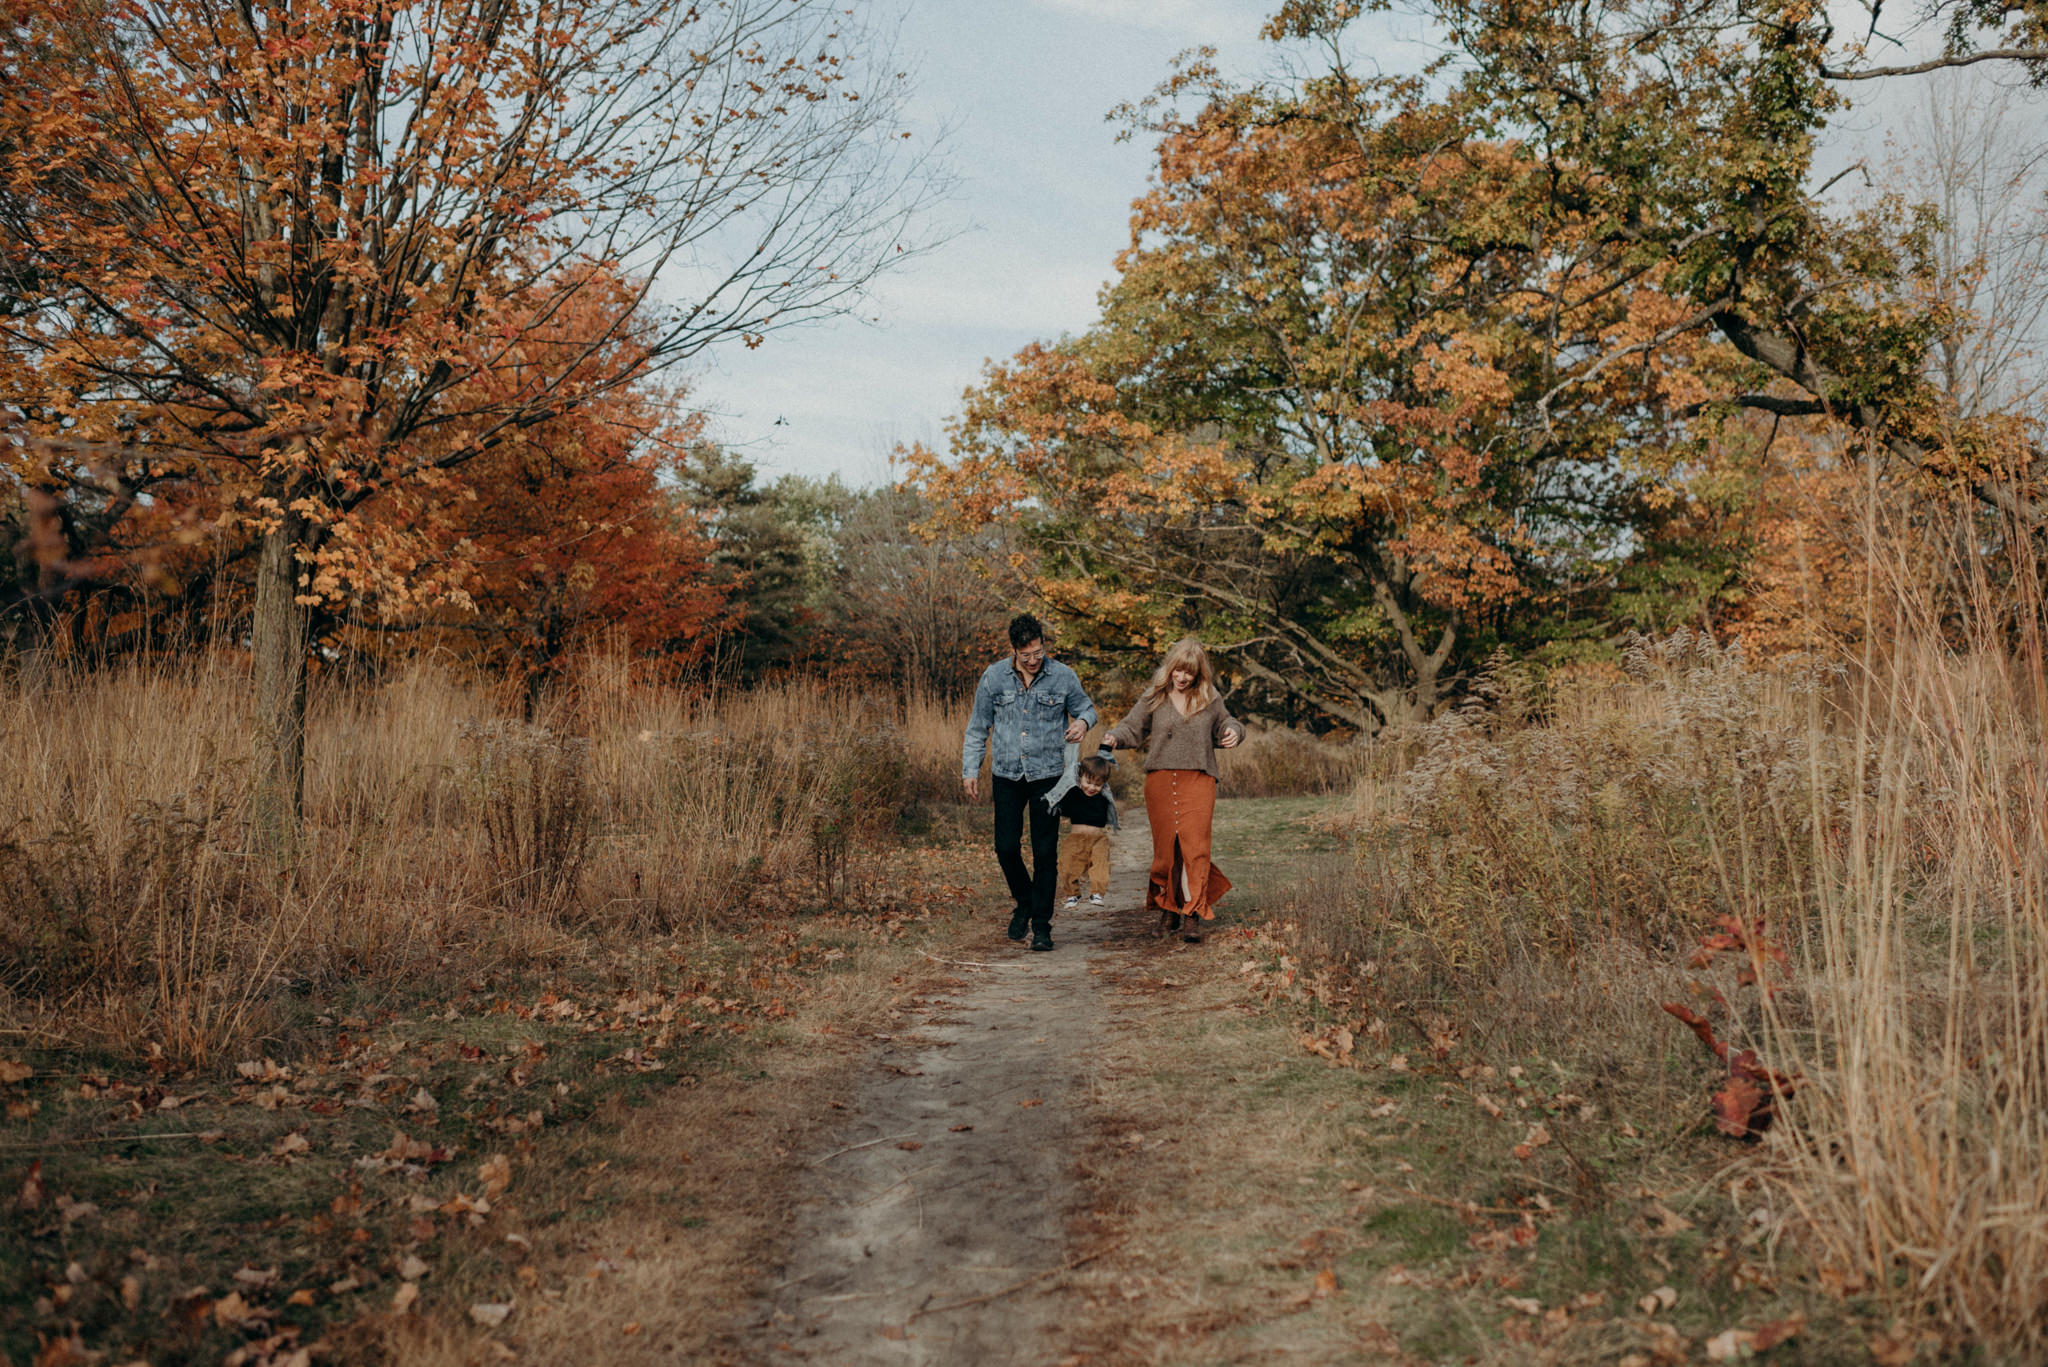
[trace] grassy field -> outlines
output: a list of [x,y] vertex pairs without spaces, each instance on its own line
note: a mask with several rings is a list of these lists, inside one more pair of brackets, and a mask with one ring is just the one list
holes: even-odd
[[665,1323],[643,1311],[607,1326],[649,1320],[649,1352],[700,1348],[771,1229],[778,1168],[802,1122],[830,1112],[813,1098],[834,1045],[931,967],[917,949],[946,941],[967,899],[955,851],[941,846],[893,853],[907,898],[892,912],[797,916],[773,924],[600,945],[567,941],[550,967],[465,971],[442,983],[366,984],[288,1018],[245,1059],[219,1072],[155,1069],[115,1053],[26,1053],[42,1067],[6,1088],[12,1116],[0,1138],[18,1214],[0,1234],[0,1350],[9,1361],[44,1361],[52,1342],[161,1364],[215,1362],[237,1349],[278,1363],[322,1342],[328,1360],[466,1361],[504,1306],[528,1343],[573,1342],[590,1327],[561,1306],[590,1300],[594,1283],[643,1265],[657,1250],[634,1246],[631,1226],[690,1232],[693,1277],[678,1278]]
[[1874,1305],[1832,1295],[1811,1264],[1784,1243],[1780,1199],[1747,1171],[1746,1151],[1715,1131],[1706,1108],[1709,1062],[1682,1028],[1652,1057],[1627,1057],[1560,1008],[1548,1049],[1493,1048],[1478,1030],[1437,1054],[1420,1026],[1338,1048],[1336,1027],[1353,1013],[1318,984],[1286,928],[1315,907],[1356,899],[1356,858],[1327,832],[1335,805],[1316,800],[1226,801],[1219,806],[1216,855],[1239,883],[1222,930],[1206,946],[1144,949],[1117,981],[1119,1029],[1101,1100],[1104,1124],[1088,1161],[1100,1222],[1092,1237],[1128,1242],[1077,1276],[1099,1310],[1084,1347],[1090,1363],[1356,1362],[1363,1351],[1390,1362],[1674,1364],[1735,1355],[1785,1333],[1771,1361],[1866,1364],[1885,1323]]

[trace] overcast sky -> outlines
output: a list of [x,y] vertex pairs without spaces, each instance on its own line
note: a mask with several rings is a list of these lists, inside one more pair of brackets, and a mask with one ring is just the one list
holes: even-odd
[[1168,74],[1175,54],[1200,44],[1217,46],[1228,68],[1250,72],[1266,59],[1256,36],[1271,0],[881,0],[901,13],[900,52],[917,74],[916,106],[922,133],[949,127],[948,162],[960,185],[945,214],[958,237],[879,283],[863,316],[774,335],[756,352],[732,348],[695,379],[695,399],[714,414],[716,431],[770,473],[839,474],[852,484],[874,484],[886,476],[885,453],[898,441],[941,441],[944,422],[989,358],[1007,357],[1029,341],[1084,329],[1093,320],[1095,296],[1127,238],[1128,206],[1146,187],[1151,150],[1138,142],[1119,144],[1105,116],[1120,101],[1140,99]]
[[[946,127],[949,164],[959,183],[943,216],[959,233],[947,245],[879,282],[863,315],[774,335],[756,352],[731,348],[693,378],[694,400],[713,414],[715,434],[753,459],[765,473],[838,474],[854,485],[875,485],[887,475],[886,454],[898,441],[943,442],[943,424],[989,358],[1006,358],[1027,342],[1085,329],[1095,317],[1095,298],[1128,234],[1128,205],[1146,189],[1152,150],[1142,139],[1120,144],[1105,114],[1118,103],[1141,98],[1169,73],[1176,53],[1213,44],[1227,73],[1247,77],[1269,71],[1275,55],[1256,35],[1274,0],[875,0],[878,12],[901,14],[900,55],[917,74],[914,105],[921,136]],[[1882,82],[1856,89],[1860,108],[1841,121],[1822,165],[1883,154],[1883,145],[1921,95],[1918,82]],[[1416,21],[1378,16],[1379,31],[1360,50],[1387,70],[1414,70],[1429,56]],[[2030,99],[2024,120],[2038,120],[2042,105]]]

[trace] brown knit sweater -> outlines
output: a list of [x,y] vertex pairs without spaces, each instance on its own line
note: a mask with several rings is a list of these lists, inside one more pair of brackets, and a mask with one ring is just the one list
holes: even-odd
[[1146,745],[1145,770],[1197,770],[1217,778],[1216,748],[1227,732],[1243,733],[1243,725],[1229,714],[1220,695],[1206,707],[1184,718],[1170,699],[1162,696],[1154,707],[1142,701],[1106,736],[1117,748],[1134,749]]

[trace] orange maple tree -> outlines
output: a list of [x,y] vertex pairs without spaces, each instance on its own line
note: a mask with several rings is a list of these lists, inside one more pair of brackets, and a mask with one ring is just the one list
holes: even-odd
[[[917,155],[898,152],[898,77],[868,68],[871,38],[825,0],[732,0],[721,5],[646,7],[633,0],[257,0],[10,0],[0,35],[0,254],[8,305],[0,320],[0,416],[14,435],[6,453],[15,480],[116,522],[172,482],[209,491],[223,527],[252,536],[256,838],[274,853],[292,848],[302,787],[306,655],[319,617],[366,595],[395,610],[460,605],[461,580],[420,547],[406,519],[369,515],[378,499],[445,494],[462,466],[706,348],[841,308],[875,272],[897,259],[928,180]],[[564,328],[563,315],[580,296],[606,299],[610,332]]]
[[1140,201],[1097,327],[1079,339],[1025,348],[970,394],[949,454],[913,453],[913,477],[953,522],[1029,519],[1040,533],[1039,590],[1065,617],[1094,624],[1096,640],[1149,647],[1196,626],[1271,700],[1369,731],[1429,715],[1476,650],[1483,653],[1517,615],[1546,611],[1585,579],[1607,578],[1631,538],[1685,497],[1672,472],[1693,450],[1681,414],[1707,396],[1713,353],[1663,349],[1654,361],[1559,388],[1546,328],[1561,298],[1581,302],[1582,343],[1618,345],[1658,332],[1679,309],[1650,274],[1619,289],[1570,275],[1573,223],[1544,225],[1552,248],[1473,270],[1478,244],[1528,228],[1529,190],[1511,155],[1410,81],[1341,91],[1346,117],[1289,116],[1266,97],[1208,86],[1198,115],[1161,119],[1157,187]]

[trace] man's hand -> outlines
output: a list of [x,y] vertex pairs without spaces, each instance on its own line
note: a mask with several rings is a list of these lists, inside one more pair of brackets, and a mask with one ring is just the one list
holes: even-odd
[[1065,740],[1072,743],[1079,743],[1085,736],[1089,728],[1087,723],[1080,719],[1076,718],[1069,721],[1065,733]]
[[979,780],[978,776],[964,778],[962,784],[965,795],[969,801],[978,801],[979,793]]

